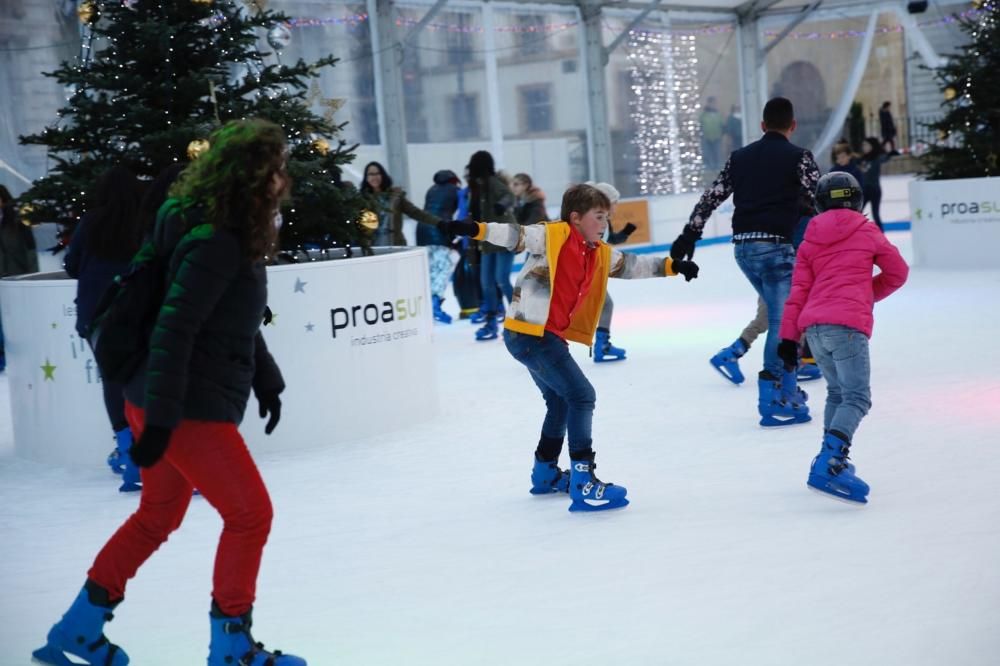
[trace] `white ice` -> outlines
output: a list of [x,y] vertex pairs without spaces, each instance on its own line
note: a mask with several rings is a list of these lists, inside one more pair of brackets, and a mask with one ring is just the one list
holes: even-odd
[[[989,666],[1000,663],[1000,373],[1000,271],[946,272],[915,269],[904,289],[877,306],[872,352],[874,407],[857,434],[852,458],[872,489],[869,506],[851,506],[806,490],[805,475],[821,438],[821,422],[770,431],[757,426],[755,385],[762,340],[741,363],[751,382],[737,389],[712,371],[707,358],[734,339],[754,312],[754,296],[723,244],[698,250],[703,276],[689,285],[678,279],[611,283],[616,309],[612,340],[629,351],[624,363],[595,365],[579,345],[573,352],[598,391],[594,436],[601,478],[628,486],[631,507],[607,514],[569,514],[567,498],[529,496],[528,475],[543,413],[542,402],[526,371],[509,357],[500,341],[477,344],[466,321],[435,328],[435,356],[443,416],[387,438],[257,457],[277,511],[259,579],[254,631],[259,641],[308,658],[310,665],[567,666],[571,664]],[[9,419],[0,420],[0,665],[24,664],[75,595],[97,550],[136,505],[138,497],[116,493],[117,484],[100,459],[88,470],[49,468],[14,458]],[[203,500],[194,501],[183,526],[135,577],[107,632],[141,666],[205,663],[212,561],[221,520]],[[813,413],[821,414],[824,383],[807,384]],[[9,406],[8,383],[0,374],[0,414]],[[893,232],[891,238],[911,257],[909,234]],[[244,427],[262,427],[250,414]]]

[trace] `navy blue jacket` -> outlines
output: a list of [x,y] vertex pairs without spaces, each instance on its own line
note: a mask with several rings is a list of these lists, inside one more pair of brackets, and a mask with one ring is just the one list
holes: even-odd
[[[425,196],[424,211],[442,220],[453,220],[458,207],[459,197],[458,178],[452,170],[440,170],[433,176],[434,184],[428,190]],[[416,233],[417,245],[421,246],[436,245],[448,245],[447,240],[434,225],[424,224],[418,224]]]
[[730,177],[732,185],[734,209],[732,222],[734,235],[749,232],[765,232],[790,239],[799,220],[801,177],[799,169],[806,151],[790,142],[782,135],[776,132],[768,132],[761,139],[733,152],[730,157]]
[[130,262],[126,260],[103,260],[92,255],[87,249],[87,236],[89,227],[94,224],[93,213],[86,213],[81,219],[74,231],[64,261],[64,268],[69,276],[77,279],[77,293],[75,301],[77,310],[76,329],[81,338],[86,336],[97,306],[103,294],[111,284],[116,276],[125,272]]

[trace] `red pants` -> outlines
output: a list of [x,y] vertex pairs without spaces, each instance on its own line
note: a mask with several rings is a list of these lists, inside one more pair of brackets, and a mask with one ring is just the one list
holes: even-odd
[[[224,525],[216,555],[213,578],[213,597],[224,614],[234,616],[248,612],[255,598],[255,586],[263,549],[269,533],[273,514],[269,496],[254,462],[234,423],[182,420],[174,432],[164,457],[153,466],[141,470],[142,489],[139,507],[114,534],[97,556],[87,577],[107,590],[112,601],[124,598],[125,584],[182,522],[195,488],[221,515]],[[144,428],[144,410],[126,402],[125,416],[138,439]]]

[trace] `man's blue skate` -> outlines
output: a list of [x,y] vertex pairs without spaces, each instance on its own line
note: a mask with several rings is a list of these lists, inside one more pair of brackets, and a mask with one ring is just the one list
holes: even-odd
[[759,393],[758,410],[761,417],[760,425],[766,427],[779,427],[809,422],[811,418],[806,401],[808,397],[806,393],[798,388],[794,371],[787,371],[783,373],[783,377],[779,380],[766,371],[761,371],[758,380],[758,387]]
[[[91,601],[91,592],[98,596],[104,592],[89,581],[79,593],[71,606],[59,622],[52,627],[48,634],[46,645],[31,654],[35,661],[53,666],[78,666],[82,663],[94,666],[127,666],[129,659],[126,653],[116,645],[110,643],[103,633],[104,624],[112,619],[112,604]],[[77,658],[71,661],[67,655]]]
[[592,459],[571,460],[569,493],[572,501],[568,511],[575,512],[592,512],[623,508],[630,503],[626,498],[627,491],[625,487],[600,481],[594,473],[595,465]]
[[739,385],[746,380],[738,365],[738,360],[747,352],[747,348],[741,337],[729,346],[721,350],[710,359],[710,363],[721,375],[734,384]]
[[811,488],[845,501],[866,505],[870,486],[855,475],[854,466],[848,462],[850,444],[835,434],[827,432],[824,436],[821,451],[813,460],[806,484]]

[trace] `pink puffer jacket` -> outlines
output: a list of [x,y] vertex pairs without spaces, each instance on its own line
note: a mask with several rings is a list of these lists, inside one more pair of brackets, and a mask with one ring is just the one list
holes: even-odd
[[[876,225],[861,214],[847,209],[834,209],[821,214],[812,219],[797,253],[790,294],[784,309],[780,334],[782,339],[799,340],[804,330],[813,324],[838,324],[858,330],[870,338],[873,327],[873,304],[899,289],[907,279],[908,267],[895,246],[890,243]],[[872,266],[878,266],[882,272],[872,278]]]

